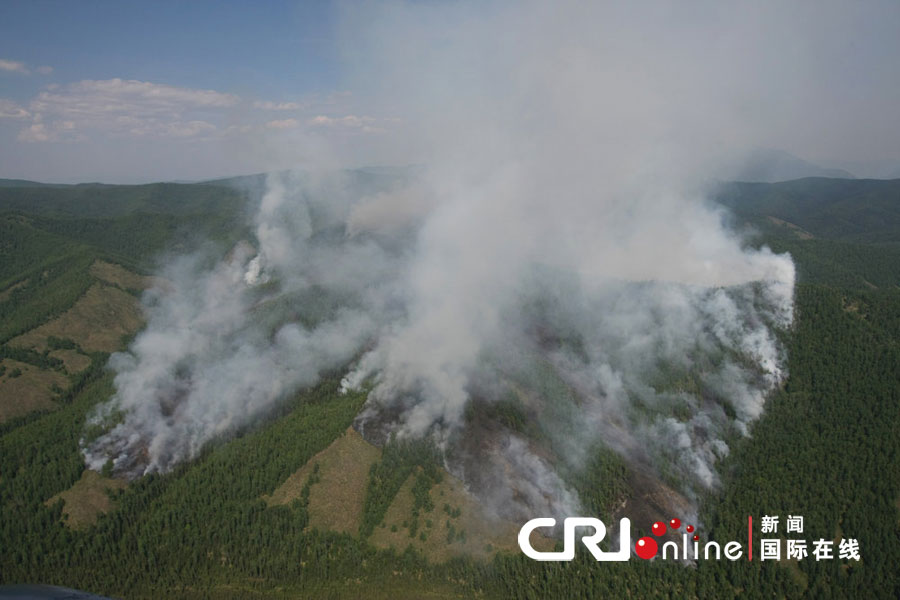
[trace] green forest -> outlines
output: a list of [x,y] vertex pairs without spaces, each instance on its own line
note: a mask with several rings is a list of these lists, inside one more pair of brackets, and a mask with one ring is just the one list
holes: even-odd
[[[113,393],[112,373],[104,369],[109,353],[56,333],[41,347],[25,350],[9,341],[67,313],[98,281],[97,261],[118,266],[138,276],[152,275],[162,254],[180,252],[205,239],[224,248],[245,236],[246,193],[230,183],[190,184],[42,186],[7,181],[0,192],[0,357],[65,381],[52,390],[52,405],[0,423],[0,583],[47,583],[123,598],[535,598],[896,598],[900,597],[900,296],[900,181],[806,179],[776,184],[720,184],[713,197],[736,227],[748,229],[748,243],[791,253],[798,267],[795,325],[789,335],[789,380],[767,403],[765,413],[719,466],[723,484],[700,503],[701,535],[718,540],[745,540],[748,515],[804,515],[806,539],[858,538],[862,560],[732,561],[597,563],[583,548],[572,563],[537,563],[518,553],[500,552],[487,561],[463,556],[436,563],[411,547],[403,552],[378,548],[369,541],[403,482],[413,475],[415,525],[452,516],[453,508],[433,501],[427,491],[441,482],[440,460],[430,444],[389,442],[369,471],[360,530],[340,533],[309,527],[310,478],[302,495],[286,505],[269,506],[264,498],[349,428],[365,400],[364,393],[339,393],[339,374],[295,395],[275,414],[231,439],[209,444],[201,457],[165,475],[148,475],[107,493],[114,507],[86,527],[68,527],[59,495],[82,479],[85,468],[79,445],[90,409]],[[609,452],[599,447],[583,471],[566,476],[591,509],[600,512],[624,492],[622,467]],[[528,427],[516,410],[498,403],[494,417],[513,427]],[[76,370],[63,363],[64,352],[80,352],[86,366]],[[108,284],[136,299],[140,292],[125,283]]]

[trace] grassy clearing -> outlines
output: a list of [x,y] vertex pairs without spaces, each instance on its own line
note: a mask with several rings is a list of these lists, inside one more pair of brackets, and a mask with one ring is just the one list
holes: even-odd
[[70,488],[53,496],[45,502],[46,506],[51,506],[61,499],[65,503],[62,510],[64,523],[69,527],[75,529],[81,529],[94,525],[101,514],[109,512],[113,507],[113,502],[108,493],[112,490],[124,489],[127,485],[126,481],[103,477],[99,473],[86,469],[79,480]]
[[97,259],[90,267],[90,274],[100,280],[125,290],[143,290],[153,286],[157,278],[153,277],[139,275],[132,272],[117,264]]
[[[441,470],[441,480],[428,491],[431,509],[423,507],[416,511],[415,486],[422,469],[417,466],[407,478],[391,501],[383,520],[368,539],[376,548],[393,548],[400,553],[410,546],[434,562],[444,562],[456,556],[467,556],[486,560],[501,550],[516,552],[518,525],[509,522],[491,518],[483,511],[477,499],[467,492],[463,483],[445,471]],[[304,488],[312,476],[314,482],[309,489],[308,510],[310,527],[322,531],[356,534],[360,527],[370,469],[382,456],[382,450],[368,443],[353,428],[349,428],[325,449],[314,456],[265,499],[269,506],[289,505],[295,500],[302,501]],[[535,535],[535,547],[551,549],[554,542]]]
[[57,358],[63,361],[64,367],[68,374],[76,374],[81,372],[91,364],[91,358],[73,349],[61,349],[50,352],[49,356],[53,358]]
[[291,475],[267,500],[269,505],[288,504],[295,499],[300,499],[303,488],[318,464],[318,482],[310,488],[308,511],[310,526],[320,529],[352,534],[358,531],[362,515],[369,469],[381,456],[381,450],[368,443],[353,428],[349,428],[330,445],[311,459],[300,469]]
[[8,299],[0,304],[0,343],[5,343],[9,340],[27,332],[61,315],[72,307],[87,291],[96,280],[87,272],[94,259],[87,250],[77,248],[61,259],[49,258],[45,260],[39,256],[34,257],[30,270],[15,277],[16,282],[25,281],[25,285],[12,290]]
[[71,339],[84,350],[90,352],[112,352],[121,349],[123,338],[136,332],[143,322],[142,316],[138,302],[133,296],[116,287],[95,283],[87,291],[70,309],[57,318],[11,340],[10,345],[42,351],[47,348],[47,340],[49,336]]
[[[442,480],[428,491],[434,506],[432,511],[422,510],[418,516],[414,515],[415,500],[414,496],[415,474],[411,475],[404,483],[386,512],[383,524],[376,527],[369,541],[377,547],[383,549],[392,548],[400,553],[410,545],[434,563],[442,563],[456,556],[466,556],[486,561],[499,551],[518,552],[517,538],[519,525],[489,516],[482,508],[478,500],[468,492],[462,482],[445,471]],[[536,534],[532,542],[537,549],[551,550],[555,542]]]
[[0,422],[23,416],[34,411],[55,409],[57,405],[53,400],[57,394],[54,390],[54,386],[61,388],[68,385],[68,380],[64,375],[51,371],[43,370],[28,364],[7,358],[0,361],[0,369],[3,373],[0,377]]

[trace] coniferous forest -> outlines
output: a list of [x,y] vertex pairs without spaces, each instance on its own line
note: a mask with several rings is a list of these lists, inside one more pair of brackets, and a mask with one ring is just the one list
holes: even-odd
[[[140,279],[153,275],[158,256],[206,240],[226,248],[248,234],[242,226],[245,193],[230,185],[64,186],[0,186],[0,377],[17,385],[29,376],[46,378],[49,401],[0,423],[0,583],[51,583],[116,597],[255,598],[583,598],[898,598],[900,593],[900,181],[807,179],[775,184],[724,184],[715,196],[738,228],[751,228],[747,243],[791,253],[798,268],[795,323],[786,336],[789,379],[767,402],[763,416],[718,465],[722,484],[700,500],[703,534],[717,540],[745,540],[748,515],[804,515],[807,540],[858,538],[861,560],[726,561],[597,563],[583,548],[572,563],[538,563],[510,550],[436,562],[415,548],[381,549],[372,543],[404,481],[412,481],[413,537],[430,535],[426,523],[451,520],[455,508],[428,493],[444,480],[436,450],[429,444],[389,441],[369,469],[359,529],[340,533],[310,525],[317,467],[295,499],[282,505],[266,502],[279,486],[349,429],[365,400],[364,392],[339,393],[340,373],[285,400],[276,413],[204,448],[201,456],[164,475],[153,474],[98,491],[110,505],[90,522],[72,527],[63,494],[86,476],[80,442],[98,433],[85,426],[88,413],[113,393],[112,373],[105,367],[110,353],[86,337],[55,330],[45,345],[26,348],[10,341],[64,315],[97,288],[138,301]],[[581,472],[568,479],[594,511],[602,512],[624,494],[622,464],[600,450]],[[499,404],[491,417],[513,428],[528,426],[516,410]],[[112,348],[126,344],[139,328],[117,330]],[[455,527],[447,539],[463,535]]]

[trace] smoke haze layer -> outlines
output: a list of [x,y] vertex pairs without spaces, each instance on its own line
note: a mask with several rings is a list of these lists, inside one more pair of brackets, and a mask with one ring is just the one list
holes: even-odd
[[[694,38],[677,41],[662,16],[565,4],[496,4],[476,14],[474,4],[376,6],[346,18],[348,59],[373,105],[402,114],[400,132],[384,145],[388,156],[399,146],[416,151],[428,167],[379,172],[310,170],[272,176],[255,213],[255,239],[238,246],[210,269],[208,257],[181,257],[162,272],[172,287],[146,295],[148,324],[127,352],[112,357],[117,394],[93,419],[117,424],[84,448],[89,466],[99,468],[110,458],[122,473],[164,472],[196,455],[211,438],[231,433],[272,410],[286,396],[338,368],[345,372],[344,389],[371,390],[356,426],[372,439],[431,435],[445,450],[447,465],[505,513],[570,513],[580,502],[558,472],[579,467],[588,448],[600,442],[637,464],[681,478],[686,493],[716,485],[715,463],[762,413],[765,399],[785,377],[785,355],[777,333],[792,323],[794,268],[790,257],[748,247],[706,200],[702,180],[717,167],[717,150],[736,136],[746,142],[752,129],[731,101],[745,86]],[[521,414],[531,427],[485,427],[472,414],[500,403]],[[720,18],[729,50],[748,42],[746,28]],[[672,55],[655,55],[641,44],[645,34],[673,42]],[[764,48],[760,64],[740,58],[750,79],[772,58]],[[683,15],[676,15],[681,34],[699,33]]]

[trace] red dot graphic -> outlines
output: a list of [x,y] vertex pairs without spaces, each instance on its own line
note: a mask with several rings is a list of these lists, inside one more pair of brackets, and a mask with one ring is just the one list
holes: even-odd
[[666,532],[666,526],[662,521],[658,521],[653,524],[651,528],[651,532],[656,536],[663,536]]
[[699,535],[694,535],[693,538],[694,541],[699,541]]
[[680,528],[681,524],[681,522],[678,518],[674,518],[670,520],[669,524],[672,529],[676,529]]
[[638,556],[643,559],[648,560],[654,557],[658,550],[658,546],[656,542],[653,538],[644,536],[635,542],[635,550]]
[[693,525],[689,525],[685,528],[688,533],[692,533],[694,531],[694,527]]

